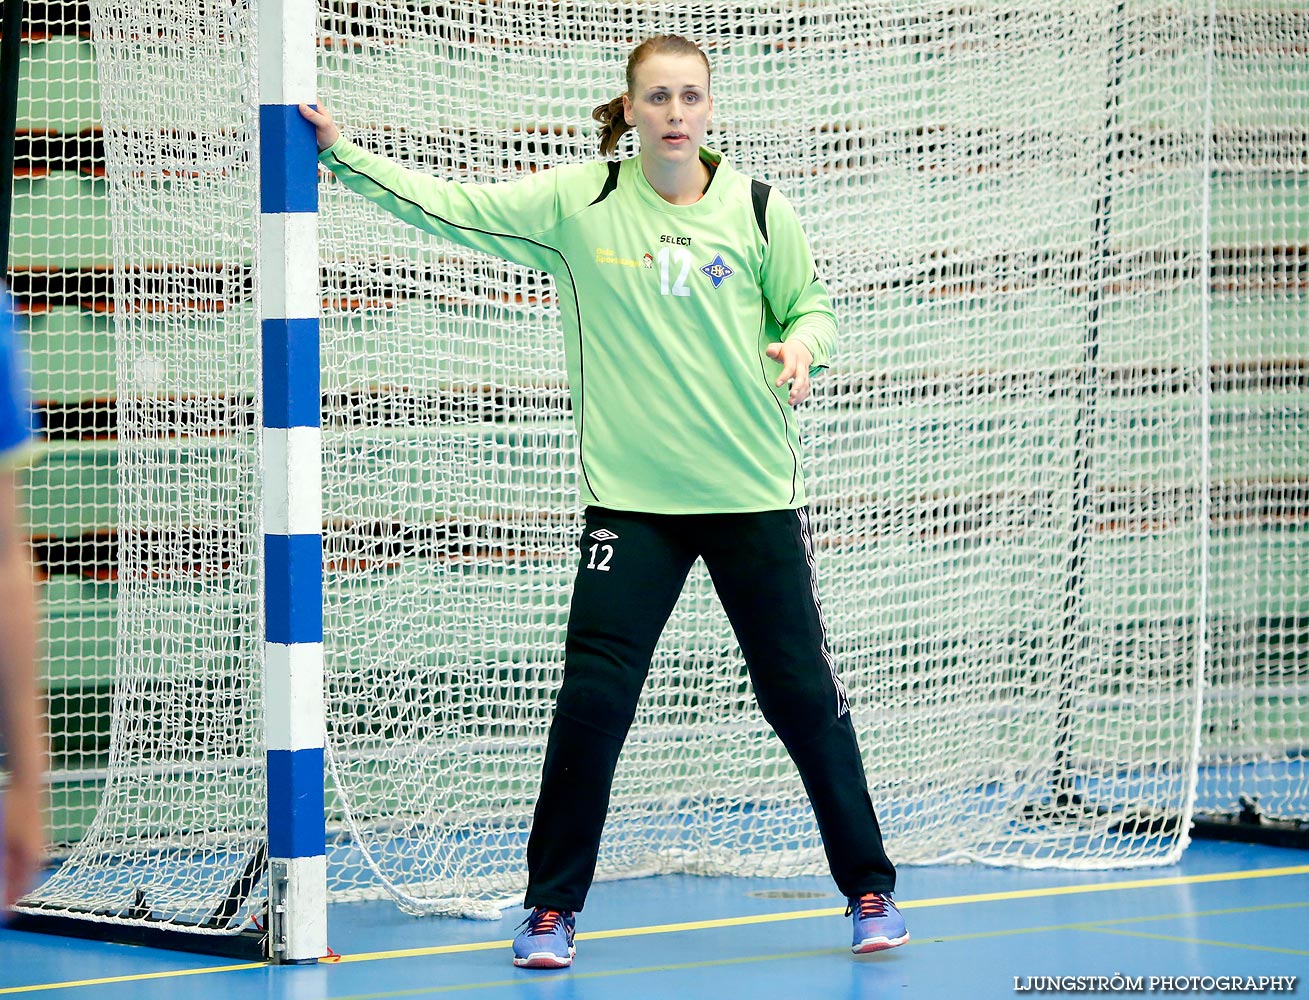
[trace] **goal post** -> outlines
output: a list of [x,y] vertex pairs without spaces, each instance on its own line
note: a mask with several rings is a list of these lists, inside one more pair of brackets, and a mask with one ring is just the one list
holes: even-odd
[[[407,912],[493,917],[522,900],[525,848],[561,658],[578,523],[573,431],[552,284],[539,273],[439,242],[392,219],[316,170],[312,133],[294,106],[320,98],[354,141],[417,169],[466,183],[494,183],[598,155],[590,108],[622,90],[626,55],[640,37],[674,31],[702,43],[713,66],[714,148],[787,195],[802,220],[840,319],[839,350],[801,413],[819,587],[890,854],[900,865],[951,862],[1086,869],[1170,864],[1188,847],[1193,812],[1271,786],[1279,809],[1308,811],[1309,787],[1296,743],[1309,721],[1303,666],[1309,635],[1304,566],[1307,384],[1305,28],[1290,0],[1025,0],[769,3],[457,0],[434,10],[423,2],[124,0],[91,6],[112,246],[113,456],[115,612],[110,748],[92,820],[21,910],[26,918],[92,924],[94,933],[303,962],[325,953],[327,903],[386,897]],[[780,876],[824,873],[825,859],[799,777],[754,706],[741,656],[705,572],[696,568],[662,638],[614,783],[598,878],[670,872]],[[21,252],[15,290],[32,302],[50,286],[35,255]],[[53,383],[64,341],[49,332],[36,384]]]
[[259,97],[260,219],[258,288],[261,343],[264,618],[264,703],[268,815],[267,824],[268,957],[278,962],[310,962],[327,953],[327,877],[324,803],[323,568],[319,352],[319,290],[317,228],[317,150],[313,127],[301,117],[297,105],[316,103],[317,7],[315,0],[259,0]]

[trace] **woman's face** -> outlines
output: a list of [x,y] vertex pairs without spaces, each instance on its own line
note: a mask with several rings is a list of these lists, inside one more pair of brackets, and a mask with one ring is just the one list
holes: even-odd
[[624,96],[624,112],[627,123],[637,129],[642,157],[651,156],[670,165],[698,160],[699,150],[711,121],[712,101],[709,91],[709,72],[703,60],[695,54],[658,53],[645,58],[635,69],[633,90]]

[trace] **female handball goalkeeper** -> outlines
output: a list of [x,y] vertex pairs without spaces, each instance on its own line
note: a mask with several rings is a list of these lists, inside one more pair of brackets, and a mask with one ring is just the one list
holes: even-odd
[[702,145],[713,109],[708,59],[692,40],[670,35],[648,38],[630,53],[624,93],[596,109],[602,156],[610,156],[628,128],[638,132],[639,156],[543,169],[509,184],[466,185],[427,176],[365,151],[343,138],[326,109],[300,106],[316,132],[321,161],[340,181],[398,218],[455,243],[545,271],[553,277],[562,321],[577,444],[577,485],[586,507],[568,627],[564,676],[557,698],[527,852],[529,916],[513,944],[515,965],[557,969],[573,962],[575,922],[593,878],[614,772],[656,645],[694,561],[702,557],[738,639],[760,707],[797,766],[813,807],[835,883],[850,902],[856,954],[895,947],[909,938],[892,898],[896,873],[884,850],[842,684],[830,652],[817,587],[795,407],[809,395],[811,375],[826,367],[837,324],[795,211],[778,192],[737,172],[721,154]]

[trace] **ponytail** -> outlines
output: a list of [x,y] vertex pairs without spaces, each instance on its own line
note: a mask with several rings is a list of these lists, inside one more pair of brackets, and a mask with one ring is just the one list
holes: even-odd
[[602,156],[608,157],[615,151],[623,135],[631,129],[624,116],[623,94],[593,108],[592,118],[600,124],[600,152]]

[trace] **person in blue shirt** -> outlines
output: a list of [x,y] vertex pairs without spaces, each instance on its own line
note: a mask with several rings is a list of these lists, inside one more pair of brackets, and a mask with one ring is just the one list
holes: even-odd
[[45,840],[42,806],[44,787],[45,753],[37,675],[37,623],[35,585],[19,513],[17,474],[32,439],[30,402],[14,326],[14,315],[8,292],[0,286],[0,742],[8,781],[0,808],[0,902],[7,911],[30,886],[42,859]]

